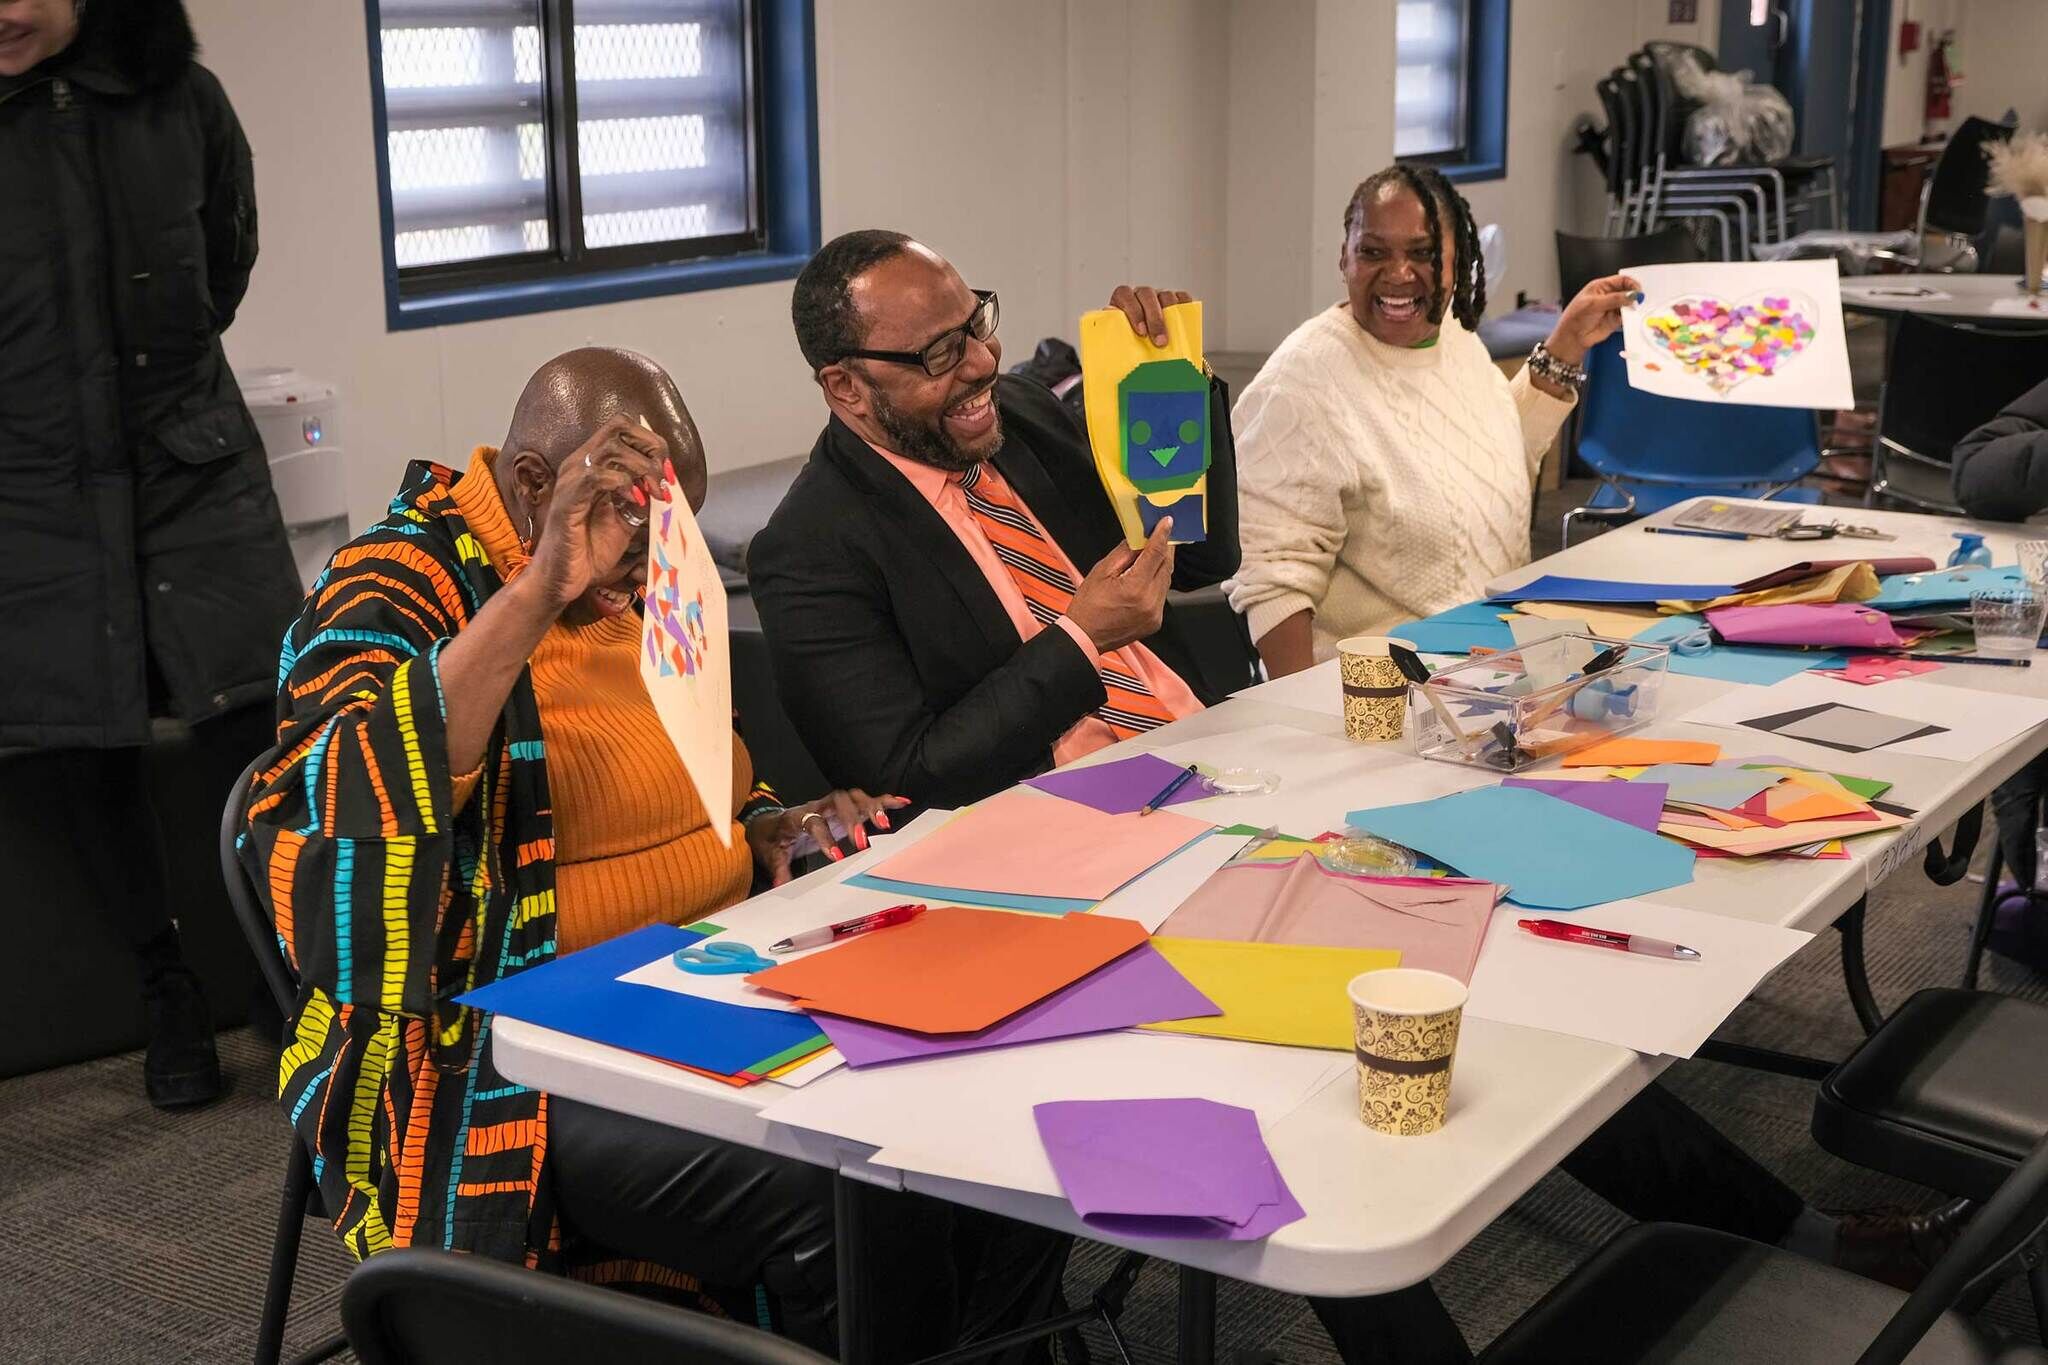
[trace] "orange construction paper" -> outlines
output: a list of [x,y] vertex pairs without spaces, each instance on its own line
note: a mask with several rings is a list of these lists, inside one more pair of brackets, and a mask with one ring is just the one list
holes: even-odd
[[1562,765],[1568,768],[1592,766],[1652,766],[1660,763],[1711,764],[1720,758],[1722,750],[1718,744],[1697,741],[1644,739],[1623,737],[1605,741],[1577,751],[1563,758]]
[[976,804],[909,848],[868,869],[874,877],[958,890],[1094,901],[1101,900],[1214,827],[1169,810],[1111,815],[1074,801],[1022,788],[1013,788]]
[[927,1033],[960,1033],[985,1029],[1061,989],[1148,940],[1144,928],[1137,921],[1083,914],[1053,915],[939,906],[905,924],[866,934],[837,947],[748,976],[747,983],[795,998],[801,1008]]

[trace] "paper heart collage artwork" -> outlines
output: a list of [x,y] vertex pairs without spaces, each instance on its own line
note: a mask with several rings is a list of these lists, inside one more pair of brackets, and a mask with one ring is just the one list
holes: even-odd
[[682,598],[678,565],[671,561],[665,544],[672,538],[671,511],[661,511],[662,526],[652,548],[651,572],[645,594],[648,625],[643,639],[649,663],[657,668],[662,676],[695,677],[709,650],[702,592],[685,602]]
[[[1768,294],[1733,304],[1707,296],[1682,298],[1647,312],[1642,324],[1653,345],[1665,350],[1682,371],[1703,380],[1717,393],[1723,394],[1749,378],[1770,378],[1806,348],[1816,335],[1813,306],[1788,294]],[[1646,368],[1660,368],[1657,361],[1645,361]]]

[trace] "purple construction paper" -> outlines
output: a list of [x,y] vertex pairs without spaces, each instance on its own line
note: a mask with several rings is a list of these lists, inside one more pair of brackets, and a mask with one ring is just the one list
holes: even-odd
[[1257,1240],[1305,1215],[1278,1172],[1251,1110],[1195,1098],[1047,1102],[1033,1107],[1039,1133],[1063,1190],[1084,1223],[1099,1230],[1123,1236],[1223,1240]]
[[1219,1015],[1223,1012],[1177,970],[1148,942],[988,1029],[962,1034],[929,1034],[819,1013],[811,1017],[853,1067],[913,1059],[1110,1030],[1146,1023]]
[[[1186,768],[1148,753],[1077,769],[1048,773],[1027,779],[1025,784],[1112,815],[1139,811]],[[1197,774],[1162,804],[1170,806],[1205,798],[1213,794],[1204,778]]]
[[1587,781],[1562,781],[1512,777],[1503,779],[1502,785],[1532,789],[1650,832],[1656,832],[1668,789],[1665,784],[1649,782]]

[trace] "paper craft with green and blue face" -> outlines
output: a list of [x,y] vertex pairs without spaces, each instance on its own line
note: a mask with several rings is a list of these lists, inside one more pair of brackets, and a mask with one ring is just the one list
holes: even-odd
[[1211,461],[1210,393],[1202,362],[1201,304],[1191,302],[1167,307],[1163,314],[1168,341],[1162,346],[1134,333],[1121,310],[1105,309],[1082,315],[1079,344],[1088,432],[1098,472],[1131,547],[1141,546],[1163,517],[1172,517],[1171,542],[1196,543],[1206,538],[1206,480]]

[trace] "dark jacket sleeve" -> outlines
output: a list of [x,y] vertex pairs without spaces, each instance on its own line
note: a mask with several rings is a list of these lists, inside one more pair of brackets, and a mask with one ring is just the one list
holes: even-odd
[[1231,405],[1228,387],[1220,378],[1211,378],[1209,392],[1211,443],[1211,464],[1207,475],[1206,536],[1204,542],[1180,546],[1176,552],[1173,589],[1186,592],[1220,583],[1236,573],[1241,559],[1234,438],[1231,425]]
[[920,805],[950,807],[972,802],[1043,768],[1052,745],[1070,726],[1105,701],[1104,687],[1092,664],[1064,630],[1043,630],[951,705],[940,707],[928,696],[878,567],[870,557],[824,526],[780,514],[749,546],[749,574],[782,704],[808,750],[832,785],[907,797]]
[[1952,488],[1959,504],[1973,518],[1998,521],[2019,521],[2048,508],[2048,381],[2022,395],[1990,421],[1972,431],[1955,445],[1952,457]]
[[246,291],[258,250],[257,215],[252,155],[243,130],[223,88],[211,72],[195,65],[191,77],[196,108],[204,144],[206,187],[201,213],[206,242],[209,292],[218,330],[225,331],[232,322]]

